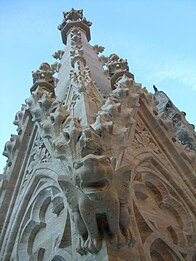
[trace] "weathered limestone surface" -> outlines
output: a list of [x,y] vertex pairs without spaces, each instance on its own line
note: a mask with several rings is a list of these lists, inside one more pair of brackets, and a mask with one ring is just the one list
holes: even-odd
[[100,55],[104,49],[101,45],[89,45],[91,24],[83,15],[83,10],[72,10],[64,13],[63,23],[59,26],[65,48],[54,53],[53,57],[57,60],[54,64],[42,63],[39,69],[32,73],[33,79],[30,96],[16,115],[14,122],[17,126],[18,135],[11,135],[10,141],[6,143],[3,154],[7,157],[7,164],[0,179],[0,261],[55,261],[59,260],[102,261],[138,261],[157,260],[174,261],[179,260],[196,261],[196,160],[195,153],[196,145],[194,127],[185,120],[185,113],[179,111],[164,93],[155,88],[155,94],[150,93],[134,80],[134,76],[129,70],[128,62],[115,54],[108,56]]

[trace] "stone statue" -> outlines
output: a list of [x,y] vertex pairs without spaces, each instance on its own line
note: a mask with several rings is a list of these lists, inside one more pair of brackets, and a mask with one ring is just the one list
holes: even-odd
[[[69,205],[73,223],[74,223],[77,236],[76,251],[82,255],[87,252],[96,253],[101,249],[103,235],[109,236],[111,243],[114,248],[120,248],[124,246],[133,244],[130,227],[130,221],[128,204],[129,192],[129,182],[131,173],[130,168],[124,167],[116,171],[114,169],[114,160],[112,160],[106,156],[99,156],[91,154],[74,163],[73,170],[73,178],[68,179],[68,176],[59,176],[59,183],[67,198],[67,201]],[[105,227],[101,227],[104,223]]]

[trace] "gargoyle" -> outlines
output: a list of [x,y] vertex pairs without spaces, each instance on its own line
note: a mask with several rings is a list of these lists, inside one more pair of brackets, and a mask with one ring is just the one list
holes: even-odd
[[[73,168],[73,176],[68,178],[66,175],[59,176],[58,181],[67,199],[67,200],[77,236],[76,251],[82,255],[87,252],[94,253],[98,252],[101,248],[102,244],[102,238],[103,234],[107,234],[109,237],[112,245],[116,248],[120,248],[126,245],[132,245],[133,243],[130,226],[130,216],[128,204],[129,192],[129,184],[131,172],[129,167],[124,167],[116,171],[115,172],[112,160],[108,157],[89,154],[78,162],[75,162]],[[103,231],[102,230],[104,223],[105,227]]]

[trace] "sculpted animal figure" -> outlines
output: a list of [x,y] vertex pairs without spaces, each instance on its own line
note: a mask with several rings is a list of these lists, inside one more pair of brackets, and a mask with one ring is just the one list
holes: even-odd
[[82,255],[87,252],[96,253],[101,249],[102,241],[100,230],[98,224],[103,223],[107,223],[107,232],[109,235],[112,245],[116,248],[121,248],[127,244],[130,245],[133,243],[130,227],[130,221],[128,203],[129,193],[130,169],[124,167],[115,172],[111,160],[106,156],[99,156],[90,154],[74,164],[73,175],[69,180],[67,176],[59,176],[58,181],[67,198],[73,222],[75,225],[75,231],[77,235],[76,251]]

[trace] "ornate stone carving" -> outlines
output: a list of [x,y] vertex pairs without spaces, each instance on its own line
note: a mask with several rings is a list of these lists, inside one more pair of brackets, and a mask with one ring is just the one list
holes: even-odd
[[172,168],[170,164],[155,140],[152,135],[146,127],[139,117],[136,119],[137,123],[133,140],[132,141],[131,148],[132,146],[135,150],[144,149],[152,150],[156,155],[158,155],[162,162],[164,162],[166,166],[169,166],[171,170]]
[[52,56],[56,59],[59,60],[57,59],[61,60],[64,53],[64,51],[63,50],[59,50],[55,52]]
[[74,10],[73,8],[68,12],[63,12],[64,18],[62,22],[58,27],[58,29],[61,31],[63,42],[65,45],[67,41],[67,34],[72,27],[75,26],[76,26],[82,29],[83,32],[85,32],[87,37],[88,41],[90,41],[90,29],[89,29],[92,24],[90,21],[86,21],[88,20],[84,17],[83,16],[83,10]]
[[179,111],[169,99],[166,94],[161,91],[160,90],[159,92],[157,88],[153,88],[155,89],[155,97],[157,101],[156,108],[158,112],[158,117],[163,120],[164,123],[169,129],[175,138],[179,139],[183,145],[187,145],[191,150],[196,151],[196,137],[193,126],[186,121],[184,113]]
[[112,90],[113,88],[114,90],[116,81],[119,81],[123,75],[125,75],[134,80],[134,76],[133,74],[129,72],[129,68],[128,65],[127,60],[125,60],[121,58],[119,58],[119,56],[115,54],[111,54],[108,58],[106,63],[108,70],[111,82]]
[[97,156],[90,154],[74,164],[74,166],[72,179],[67,180],[65,176],[59,177],[59,183],[67,198],[75,228],[77,235],[77,242],[76,251],[82,255],[88,251],[92,253],[97,253],[100,249],[102,244],[101,233],[100,234],[101,228],[98,228],[99,221],[102,220],[101,225],[106,222],[104,230],[106,230],[110,235],[110,239],[113,246],[119,249],[127,244],[129,245],[133,243],[130,226],[129,210],[128,206],[129,194],[129,184],[131,172],[129,168],[120,169],[116,171],[114,170],[115,166],[107,156]]
[[[84,130],[82,136],[82,128],[80,122],[78,118],[71,115],[64,103],[56,100],[52,98],[50,93],[38,87],[36,91],[32,95],[29,99],[26,100],[27,105],[27,109],[31,112],[33,117],[32,120],[38,123],[39,128],[41,137],[47,139],[47,140],[51,146],[50,151],[53,157],[64,159],[75,159],[79,156],[87,153],[87,151],[94,150],[95,152],[98,148],[92,146],[97,143],[90,138],[87,130]],[[95,132],[93,137],[97,136]],[[102,150],[99,148],[100,152]]]
[[80,66],[78,67],[79,71],[77,73],[73,71],[72,71],[70,76],[71,78],[71,80],[74,85],[78,91],[80,93],[86,91],[84,92],[88,92],[88,89],[85,87],[90,83],[91,79],[91,77],[89,69],[86,65],[83,69],[84,70],[79,70],[81,69]]
[[[61,63],[56,62],[53,64],[51,64],[51,69],[52,69],[54,73],[58,73],[61,67]],[[57,84],[58,80],[58,79],[55,78],[55,84]]]
[[[136,168],[133,180],[133,187],[134,191],[133,200],[133,210],[136,222],[135,225],[138,230],[137,236],[138,240],[141,240],[143,248],[142,255],[151,258],[148,260],[154,260],[154,258],[161,260],[192,260],[195,250],[194,242],[196,238],[196,235],[194,231],[194,226],[193,215],[188,206],[184,201],[182,192],[178,191],[178,185],[173,186],[173,181],[178,177],[173,173],[174,177],[165,177],[166,172],[163,168],[161,172],[155,167],[158,161],[149,161],[149,157],[145,161],[145,157],[143,154],[143,163],[141,163]],[[146,161],[148,161],[148,165],[146,165]]]
[[112,91],[111,95],[107,98],[102,106],[100,111],[96,115],[95,122],[90,126],[95,130],[96,134],[100,136],[102,151],[108,155],[113,156],[117,158],[119,157],[119,153],[123,153],[127,145],[126,140],[128,137],[130,130],[135,123],[134,117],[136,110],[139,105],[139,94],[131,92],[133,85],[127,86],[122,85],[125,83],[119,83],[118,87]]
[[67,104],[69,109],[70,109],[74,112],[74,108],[78,101],[84,97],[84,93],[88,98],[92,103],[98,103],[103,100],[102,96],[98,89],[96,87],[95,83],[92,79],[89,67],[87,65],[83,49],[81,30],[77,27],[73,26],[69,31],[70,37],[71,51],[70,49],[71,64],[73,68],[70,72],[70,76],[71,84],[69,90],[67,94],[66,104]]
[[108,59],[109,58],[103,55],[102,54],[99,58],[100,63],[101,61],[102,66],[105,66],[107,63]]
[[5,145],[3,153],[3,155],[7,157],[8,158],[7,161],[7,165],[10,166],[11,166],[12,162],[14,158],[15,153],[18,148],[20,143],[20,139],[18,135],[16,135],[12,134],[10,138],[10,142],[9,140]]
[[[32,121],[30,127],[34,124],[32,135],[29,135],[28,128],[24,125],[24,136],[30,136],[26,148],[24,142],[20,147],[20,139],[23,135],[15,136],[6,144],[4,153],[8,158],[8,165],[15,160],[8,177],[0,177],[1,193],[0,203],[11,202],[5,215],[0,215],[0,224],[3,228],[0,237],[0,251],[4,261],[11,260],[84,260],[108,260],[110,251],[112,260],[163,260],[193,260],[195,255],[195,243],[196,239],[195,228],[195,154],[192,148],[194,141],[193,126],[187,124],[184,113],[180,113],[167,98],[155,89],[155,95],[148,93],[146,89],[134,81],[134,75],[130,73],[127,61],[114,54],[108,57],[96,57],[104,48],[97,45],[93,47],[86,42],[90,40],[90,23],[83,16],[82,10],[72,10],[64,14],[64,20],[60,27],[63,42],[68,44],[62,63],[53,64],[43,63],[37,71],[33,72],[33,85],[30,98],[26,100],[26,104],[16,116],[15,123],[18,127],[18,133],[21,134],[26,115],[32,114]],[[56,97],[53,92],[57,81],[53,75],[61,70],[59,76],[60,80]],[[60,60],[64,52],[58,51],[52,56]],[[134,244],[133,238],[136,239],[136,247],[117,250]],[[176,138],[187,141],[187,145],[182,146]],[[109,69],[104,74],[99,62]],[[80,255],[88,254],[84,257],[78,257],[75,248]],[[109,87],[108,78],[111,82],[112,92]],[[101,249],[100,254],[92,255],[96,253]],[[115,250],[107,242],[110,241]]]
[[115,54],[111,54],[108,59],[107,64],[109,70],[110,76],[113,76],[116,72],[123,71],[129,71],[129,69],[127,60],[123,60],[122,58],[119,58],[119,56]]
[[54,92],[54,89],[56,85],[56,78],[53,77],[53,75],[55,72],[54,68],[50,65],[47,63],[42,63],[39,68],[39,70],[35,71],[32,72],[33,81],[33,85],[31,88],[31,92],[35,91],[38,86],[40,86],[51,92]]
[[37,169],[38,164],[49,162],[51,158],[51,156],[45,146],[43,142],[43,141],[40,136],[38,136],[35,141],[32,149],[30,158],[28,167],[27,167],[25,175],[23,180],[23,184],[22,186],[24,189],[27,180],[28,180],[31,175],[35,169],[36,167]]
[[[63,229],[68,221],[69,218],[64,207],[63,196],[58,185],[55,180],[56,173],[48,168],[46,169],[42,168],[34,173],[33,181],[27,195],[31,198],[26,197],[26,201],[24,205],[18,204],[18,208],[24,213],[21,217],[21,222],[18,226],[18,234],[16,239],[15,248],[12,254],[14,258],[17,255],[18,260],[37,260],[37,258],[43,258],[42,260],[51,260],[55,250],[56,255],[63,236]],[[64,254],[66,258],[71,259],[71,256],[65,250]],[[70,235],[70,227],[66,230]],[[24,194],[21,194],[19,199],[20,201]],[[46,177],[48,173],[50,174],[47,179]],[[70,242],[66,241],[70,246]],[[65,248],[68,245],[64,244]],[[59,226],[61,223],[63,227]],[[51,230],[52,227],[56,229]],[[23,251],[20,251],[21,247]],[[39,245],[37,242],[38,239]]]
[[102,46],[96,44],[96,45],[93,46],[93,49],[97,55],[98,55],[98,54],[103,52],[105,48]]
[[13,123],[18,126],[17,131],[20,136],[22,133],[22,131],[25,119],[26,108],[24,107],[27,107],[23,104],[21,108],[21,110],[16,113],[15,118]]
[[59,25],[58,29],[60,30],[64,29],[63,28],[67,23],[79,21],[84,23],[85,24],[90,27],[92,24],[93,23],[89,21],[88,22],[84,16],[83,18],[83,10],[76,10],[72,8],[71,11],[67,12],[63,12],[64,17],[63,21],[61,25]]
[[52,104],[55,100],[51,97],[52,95],[51,93],[39,87],[32,93],[32,96],[25,101],[27,105],[27,109],[32,111],[33,117],[32,121],[36,121],[40,122],[42,118],[43,119],[48,115],[48,111]]
[[74,47],[78,49],[81,49],[82,47],[81,35],[81,31],[76,27],[74,27],[76,26],[72,27],[70,31],[71,43],[72,48],[74,48]]
[[80,148],[82,149],[81,152],[81,156],[84,157],[90,154],[99,155],[101,155],[104,151],[104,144],[102,144],[101,137],[95,131],[96,128],[94,128],[90,127],[83,130],[81,136],[79,140]]

